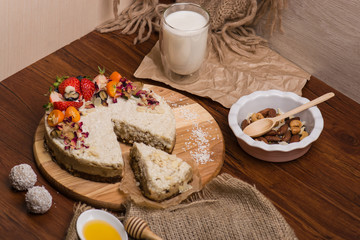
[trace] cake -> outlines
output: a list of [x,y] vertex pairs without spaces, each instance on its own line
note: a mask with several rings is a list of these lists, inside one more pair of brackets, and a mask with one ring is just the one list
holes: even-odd
[[174,155],[169,154],[163,151],[147,145],[143,143],[139,143],[135,142],[130,151],[130,164],[135,176],[136,180],[140,183],[140,187],[144,196],[152,200],[160,202],[166,199],[170,198],[191,188],[189,184],[192,180],[193,172],[191,167],[188,163]]
[[50,89],[50,102],[45,117],[45,143],[56,162],[62,167],[74,175],[94,181],[115,182],[122,178],[124,165],[119,141],[127,143],[142,142],[168,152],[171,152],[175,144],[175,117],[170,107],[163,98],[148,89],[144,88],[142,84],[128,80],[116,72],[107,77],[101,71],[98,76],[91,80],[82,76],[66,78],[59,78],[54,84],[55,89]]

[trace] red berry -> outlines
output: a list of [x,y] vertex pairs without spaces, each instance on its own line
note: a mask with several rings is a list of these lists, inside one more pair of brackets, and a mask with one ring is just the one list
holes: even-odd
[[57,92],[53,91],[50,93],[49,99],[51,103],[59,101],[65,101],[65,100],[61,94]]
[[57,109],[61,111],[65,111],[69,106],[72,106],[76,108],[77,109],[79,109],[83,104],[83,102],[67,101],[60,101],[56,102],[53,102],[54,109]]
[[80,81],[75,77],[70,77],[66,79],[58,86],[59,93],[63,95],[64,95],[66,87],[71,86],[75,88],[75,91],[81,95]]
[[85,100],[86,101],[90,101],[95,91],[95,84],[91,81],[89,79],[83,78],[81,81],[81,89],[83,96]]

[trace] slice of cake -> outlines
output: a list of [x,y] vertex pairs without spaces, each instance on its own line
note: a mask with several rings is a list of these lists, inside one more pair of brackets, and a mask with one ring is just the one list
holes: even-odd
[[189,184],[192,180],[193,172],[190,165],[175,155],[171,155],[165,152],[150,146],[140,143],[135,142],[130,151],[131,162],[130,163],[136,178],[145,197],[159,202],[172,197],[191,188]]
[[[142,142],[146,144],[162,150],[171,153],[175,145],[176,127],[175,117],[169,105],[158,95],[152,92],[152,98],[157,98],[158,104],[152,107],[139,105],[143,102],[138,98],[132,98],[128,100],[122,100],[121,107],[121,111],[114,111],[112,119],[115,132],[119,138],[123,141],[131,144],[135,142]],[[118,108],[115,104],[114,107]]]

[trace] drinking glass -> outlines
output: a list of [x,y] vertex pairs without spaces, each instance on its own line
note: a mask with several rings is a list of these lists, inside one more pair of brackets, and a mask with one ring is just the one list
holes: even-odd
[[199,70],[201,67],[208,54],[208,47],[209,43],[208,38],[209,32],[210,18],[208,12],[199,5],[191,3],[178,3],[172,5],[164,11],[161,19],[160,34],[159,40],[161,57],[164,73],[170,80],[180,84],[185,84],[195,82],[199,77]]

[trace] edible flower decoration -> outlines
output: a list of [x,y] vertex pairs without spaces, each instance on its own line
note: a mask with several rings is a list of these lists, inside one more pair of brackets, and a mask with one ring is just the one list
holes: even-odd
[[138,103],[139,106],[147,106],[153,109],[158,105],[159,105],[159,100],[158,102],[154,96],[153,97],[152,91],[139,90],[135,95],[137,97],[141,99],[141,102]]
[[74,122],[69,118],[65,118],[63,122],[60,123],[55,126],[53,131],[49,134],[53,137],[63,139],[65,145],[64,149],[67,150],[71,149],[78,150],[82,148],[88,148],[90,147],[85,144],[85,138],[89,137],[89,132],[84,132],[82,128],[83,122]]
[[[151,107],[153,110],[159,103],[154,96],[153,97],[152,91],[148,91],[143,89],[143,83],[139,82],[133,82],[123,77],[116,84],[116,90],[113,96],[113,100],[116,104],[117,100],[115,100],[119,97],[126,99],[128,99],[132,96],[133,96],[140,99],[139,106],[146,106]],[[110,85],[110,89],[114,87],[112,85],[114,81],[115,80],[113,80],[109,82],[108,86]]]
[[113,103],[116,103],[118,98],[129,99],[133,96],[138,99],[138,105],[148,107],[153,109],[160,103],[156,99],[151,91],[143,89],[143,83],[139,82],[134,82],[123,77],[118,72],[114,71],[109,78],[105,76],[105,68],[101,69],[99,66],[99,74],[93,79],[87,76],[68,77],[70,76],[56,77],[55,81],[50,88],[48,93],[49,99],[49,103],[43,107],[51,111],[47,119],[48,125],[53,128],[51,137],[63,139],[66,150],[71,149],[77,150],[90,147],[85,144],[85,140],[89,134],[88,132],[83,132],[82,127],[83,123],[80,121],[83,110],[94,108],[100,106],[108,106],[108,100],[112,99]]

